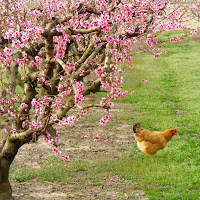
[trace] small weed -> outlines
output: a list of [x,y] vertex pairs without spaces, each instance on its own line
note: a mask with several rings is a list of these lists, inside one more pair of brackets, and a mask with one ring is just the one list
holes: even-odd
[[115,151],[122,152],[124,149],[120,147],[119,147],[115,149],[117,150]]
[[77,164],[75,164],[73,168],[74,168],[73,171],[75,172],[86,171],[86,170],[85,166]]
[[67,165],[63,165],[65,164],[60,160],[58,158],[54,158],[57,160],[50,160],[45,163],[43,168],[37,171],[37,176],[43,181],[51,181],[55,180],[63,182],[68,182],[70,181],[72,176],[72,172]]
[[104,183],[98,182],[93,185],[98,186],[102,186],[103,184]]
[[14,181],[17,182],[24,182],[30,180],[36,176],[36,172],[28,170],[18,169],[12,169],[10,173],[10,174],[9,178]]
[[70,147],[73,148],[77,147],[78,146],[74,144],[70,144]]

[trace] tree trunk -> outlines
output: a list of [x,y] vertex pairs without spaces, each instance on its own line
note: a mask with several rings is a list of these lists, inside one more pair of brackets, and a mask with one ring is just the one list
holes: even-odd
[[11,186],[9,182],[9,181],[5,182],[0,183],[0,200],[13,200]]
[[20,141],[11,141],[8,137],[4,145],[3,146],[2,144],[3,148],[0,148],[0,200],[13,200],[11,186],[8,178],[9,176],[9,172],[10,166],[16,155],[19,149],[22,145],[23,143]]
[[1,158],[0,156],[0,200],[9,200],[13,199],[12,197],[12,193],[11,186],[8,179],[9,173],[9,168],[10,166],[7,160],[8,159]]

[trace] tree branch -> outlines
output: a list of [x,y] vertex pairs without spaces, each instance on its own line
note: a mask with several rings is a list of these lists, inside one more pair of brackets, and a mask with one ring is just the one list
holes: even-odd
[[110,68],[111,60],[112,55],[110,51],[112,46],[112,44],[111,43],[107,43],[106,47],[105,60],[104,68],[105,70]]
[[91,43],[85,51],[81,58],[76,62],[80,64],[84,62],[85,62],[85,61],[92,52],[92,51],[94,47],[94,43]]
[[32,139],[32,135],[38,133],[40,133],[40,136],[43,132],[42,133],[42,128],[40,128],[36,130],[30,130],[30,129],[26,131],[16,134],[17,135],[11,134],[13,135],[9,136],[8,140],[11,142],[13,142],[17,140],[19,140],[23,142],[24,143],[30,142]]
[[39,43],[33,44],[28,48],[25,48],[25,52],[29,55],[33,57],[37,56],[39,52],[45,45],[45,43],[43,42]]
[[71,31],[72,35],[81,34],[87,34],[100,31],[102,29],[99,27],[94,27],[87,29],[79,29],[73,30],[71,27],[67,28]]

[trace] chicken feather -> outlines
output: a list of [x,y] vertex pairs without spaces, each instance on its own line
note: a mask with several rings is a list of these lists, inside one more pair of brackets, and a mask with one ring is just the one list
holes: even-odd
[[151,156],[157,153],[158,150],[163,149],[165,148],[167,144],[171,139],[174,136],[178,133],[177,129],[168,129],[164,131],[160,132],[153,132],[145,129],[141,127],[140,123],[136,123],[133,127],[134,135],[135,139],[137,142],[138,147],[141,151],[145,153],[146,156],[150,155]]

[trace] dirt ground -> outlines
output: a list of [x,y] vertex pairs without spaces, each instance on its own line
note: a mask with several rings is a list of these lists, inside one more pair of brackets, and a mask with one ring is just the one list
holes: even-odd
[[[97,159],[99,154],[100,154],[108,158],[113,158],[118,157],[121,152],[116,150],[117,148],[125,150],[135,142],[132,133],[132,123],[120,117],[122,111],[124,116],[129,113],[135,114],[131,106],[129,105],[124,108],[122,104],[113,109],[113,115],[109,126],[101,126],[98,122],[98,116],[100,117],[102,113],[98,109],[87,116],[88,119],[82,121],[76,125],[62,130],[62,143],[60,147],[66,151],[70,157],[70,162],[72,162],[78,158],[85,160],[90,159]],[[20,183],[12,181],[11,184],[13,188],[13,194],[16,200],[65,200],[70,199],[91,200],[95,199],[106,200],[119,200],[132,199],[143,200],[148,199],[146,195],[139,184],[125,179],[118,175],[112,174],[99,186],[91,180],[85,182],[81,181],[75,181],[69,184],[55,181],[51,182],[43,182],[39,181],[35,178],[29,181]],[[40,139],[35,145],[35,143],[24,145],[20,150],[14,161],[13,166],[18,166],[19,168],[40,169],[43,165],[43,160],[52,154],[47,143]],[[102,137],[98,142],[94,142],[89,138],[84,137],[85,133],[91,135],[98,134]],[[105,142],[104,138],[112,138],[112,142]],[[80,177],[83,172],[77,172],[80,173]]]

